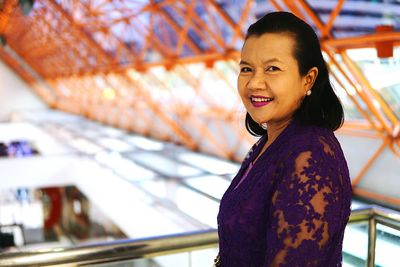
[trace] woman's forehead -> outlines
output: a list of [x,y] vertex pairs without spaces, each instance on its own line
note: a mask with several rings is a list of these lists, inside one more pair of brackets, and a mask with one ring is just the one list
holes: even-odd
[[241,57],[243,61],[251,60],[255,60],[261,63],[272,60],[285,62],[294,60],[293,55],[293,50],[295,41],[293,37],[287,34],[266,33],[260,36],[251,36],[247,38],[243,46],[241,53]]

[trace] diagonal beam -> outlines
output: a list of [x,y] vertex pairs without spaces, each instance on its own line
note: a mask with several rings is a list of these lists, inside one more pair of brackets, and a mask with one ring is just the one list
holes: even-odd
[[107,52],[103,50],[101,46],[91,38],[81,26],[74,22],[73,18],[68,14],[66,12],[55,0],[47,0],[47,3],[53,8],[60,14],[62,19],[68,22],[68,23],[71,27],[73,31],[77,36],[80,39],[87,44],[87,46],[94,49],[99,56],[103,59],[106,64],[111,64],[115,63],[115,60]]
[[[392,124],[393,126],[399,123],[399,120],[396,116],[393,111],[376,91],[370,84],[368,81],[355,64],[345,52],[342,52],[341,54],[343,58],[345,63],[351,70],[361,85],[365,88],[368,93],[372,95],[377,102],[378,102],[380,107],[382,108],[383,112]],[[393,130],[395,129],[389,126],[387,127],[389,128],[388,132],[392,137],[393,135]],[[377,113],[379,112],[380,113],[376,108],[372,109]]]
[[334,22],[340,12],[341,11],[344,4],[345,0],[339,0],[334,10],[332,11],[328,21],[325,25],[325,26],[322,32],[321,33],[323,37],[331,35],[330,33]]
[[218,5],[217,1],[211,0],[206,0],[206,2],[212,6],[226,23],[232,28],[233,32],[241,38],[244,39],[245,36],[241,30],[241,28],[236,27],[237,23],[227,14],[225,10],[224,11],[220,5]]
[[[242,38],[244,39],[245,34],[243,34],[242,29],[243,26],[250,13],[253,2],[252,0],[247,0],[245,4],[245,6],[242,12],[241,16],[239,20],[236,24],[233,36],[231,41],[228,47],[233,47],[237,39],[241,37]],[[241,35],[242,32],[242,37]]]
[[352,182],[352,186],[355,187],[357,186],[365,175],[372,165],[376,160],[382,153],[389,143],[389,139],[386,137],[383,141],[379,148],[378,148],[372,156],[367,162],[361,170],[357,176]]
[[183,40],[183,36],[180,35],[186,35],[186,40],[185,38],[186,43],[191,50],[195,53],[198,54],[202,52],[202,50],[199,45],[195,43],[191,37],[187,35],[188,28],[190,24],[190,20],[193,13],[192,7],[190,7],[185,17],[185,25],[183,29],[165,10],[161,8],[156,11],[165,18],[167,23],[177,32],[175,33],[180,33],[179,36],[179,40]]
[[149,107],[158,117],[161,120],[170,128],[175,132],[180,139],[188,148],[192,149],[196,149],[198,145],[196,143],[189,134],[185,131],[172,119],[167,116],[164,111],[160,108],[159,104],[154,101],[151,96],[149,91],[143,88],[141,84],[130,76],[127,71],[123,76],[123,77],[132,83],[140,94],[146,101]]

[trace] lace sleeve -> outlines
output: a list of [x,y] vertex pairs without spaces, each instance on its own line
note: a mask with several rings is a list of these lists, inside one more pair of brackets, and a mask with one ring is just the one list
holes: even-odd
[[320,266],[321,260],[328,256],[326,252],[336,228],[340,220],[339,188],[336,181],[342,179],[340,172],[335,165],[336,160],[333,152],[325,142],[325,146],[298,153],[293,153],[285,163],[283,174],[272,196],[271,209],[271,223],[267,233],[267,238],[270,242],[264,266],[268,267],[297,266]]

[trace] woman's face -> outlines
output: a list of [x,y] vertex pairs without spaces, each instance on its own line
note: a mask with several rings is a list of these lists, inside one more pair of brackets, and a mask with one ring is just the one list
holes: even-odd
[[287,34],[266,33],[260,36],[251,36],[245,42],[241,52],[240,73],[238,77],[238,90],[244,105],[248,112],[255,122],[259,123],[278,124],[290,120],[295,111],[299,106],[308,89],[310,89],[314,80],[313,74],[309,72],[306,76],[301,77],[299,71],[298,64],[293,55],[294,43],[294,38]]

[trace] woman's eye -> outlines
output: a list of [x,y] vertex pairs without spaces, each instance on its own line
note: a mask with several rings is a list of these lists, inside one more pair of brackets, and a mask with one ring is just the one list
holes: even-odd
[[242,67],[240,70],[240,72],[250,72],[251,70],[251,68],[247,67]]
[[266,71],[271,72],[278,71],[281,69],[275,66],[271,66],[267,68]]

